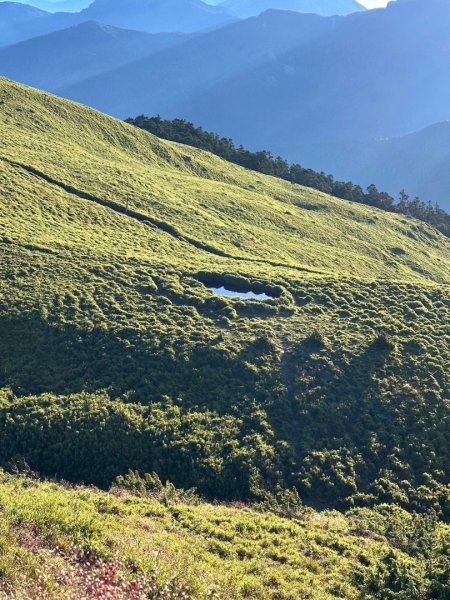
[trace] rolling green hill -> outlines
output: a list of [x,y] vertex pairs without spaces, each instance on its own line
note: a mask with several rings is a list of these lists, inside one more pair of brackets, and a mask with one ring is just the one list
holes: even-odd
[[[156,473],[180,487],[196,487],[204,497],[226,499],[262,499],[277,488],[296,487],[304,501],[317,507],[345,507],[391,501],[411,509],[433,509],[443,516],[449,516],[450,284],[450,241],[423,223],[336,199],[317,192],[245,170],[199,150],[167,142],[88,109],[0,79],[1,278],[0,307],[0,463],[6,468],[24,462],[44,475],[108,487],[115,478],[131,469]],[[230,299],[215,294],[208,286],[267,293],[269,301]]]

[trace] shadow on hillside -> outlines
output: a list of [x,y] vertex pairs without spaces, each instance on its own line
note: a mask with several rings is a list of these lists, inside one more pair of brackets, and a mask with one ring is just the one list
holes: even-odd
[[[165,340],[159,337],[156,346],[133,331],[81,330],[71,325],[52,326],[36,313],[22,318],[0,320],[0,387],[8,386],[19,396],[52,392],[59,395],[75,394],[81,391],[94,392],[105,388],[113,399],[127,393],[126,400],[148,405],[169,396],[186,410],[179,415],[165,399],[155,410],[155,420],[149,411],[145,427],[139,425],[141,411],[135,406],[127,406],[135,418],[130,419],[111,403],[108,414],[97,410],[94,399],[92,414],[69,409],[72,402],[77,402],[83,411],[83,399],[63,398],[59,403],[65,410],[47,415],[44,409],[32,414],[36,406],[32,398],[21,405],[23,420],[9,419],[3,427],[3,453],[2,465],[7,466],[12,457],[25,458],[32,468],[51,476],[55,474],[72,481],[94,482],[99,485],[108,485],[116,475],[132,467],[146,473],[154,470],[183,487],[196,486],[205,495],[231,498],[248,497],[255,464],[261,462],[261,477],[276,480],[285,465],[280,462],[275,468],[259,447],[267,448],[273,437],[260,405],[268,409],[270,421],[284,421],[283,396],[277,395],[280,374],[274,368],[267,373],[267,364],[276,359],[275,346],[265,339],[258,339],[233,352],[224,348],[221,339],[194,344],[189,339]],[[167,419],[159,414],[161,406],[167,407],[167,415],[173,414],[169,428]],[[214,410],[224,417],[216,419],[210,412]],[[24,419],[28,419],[26,428],[30,435],[23,430]],[[201,418],[194,412],[192,407],[203,413]],[[201,433],[202,427],[208,428],[208,435]],[[214,442],[209,438],[214,426]],[[245,454],[238,451],[239,447],[245,448]]]
[[[385,454],[375,457],[371,450],[375,434],[377,440],[393,438],[388,432],[395,427],[389,404],[383,403],[380,391],[380,383],[386,375],[386,367],[389,363],[392,350],[390,342],[380,335],[349,361],[336,353],[332,354],[318,340],[313,338],[306,340],[296,349],[295,356],[296,365],[295,400],[293,405],[298,413],[294,416],[298,423],[297,445],[300,450],[297,454],[299,469],[304,458],[312,451],[348,451],[352,456],[362,454],[368,459],[359,473],[360,482],[369,483],[377,472]],[[307,501],[321,502],[314,494]]]
[[194,342],[187,337],[172,339],[167,336],[148,338],[138,331],[130,329],[117,331],[100,329],[83,330],[69,324],[51,325],[35,313],[22,318],[0,320],[0,387],[10,387],[18,396],[48,392],[66,394],[88,391],[107,390],[112,398],[126,394],[128,400],[147,404],[168,396],[186,408],[196,407],[201,410],[215,410],[220,413],[242,412],[244,398],[252,398],[262,404],[266,402],[273,384],[268,373],[261,369],[268,349],[254,344],[233,352],[208,338],[204,343]]
[[132,352],[125,352],[124,340],[110,332],[98,329],[89,331],[79,329],[69,324],[54,326],[49,324],[36,313],[22,318],[10,319],[2,319],[0,323],[0,386],[10,386],[17,395],[36,394],[47,391],[64,394],[103,389],[109,389],[113,395],[137,386],[139,373],[138,364],[143,367],[145,363],[143,349],[134,345]]

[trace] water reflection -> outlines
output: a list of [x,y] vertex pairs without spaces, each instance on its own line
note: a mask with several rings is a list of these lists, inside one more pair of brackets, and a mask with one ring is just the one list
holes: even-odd
[[242,292],[230,290],[224,287],[215,288],[217,287],[211,287],[210,290],[217,294],[230,298],[235,298],[256,300],[265,301],[272,298],[264,293],[257,294],[251,291],[247,292]]

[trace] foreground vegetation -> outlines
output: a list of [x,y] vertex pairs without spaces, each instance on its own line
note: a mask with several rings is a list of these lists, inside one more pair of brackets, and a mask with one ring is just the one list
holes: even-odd
[[[292,599],[307,598],[312,600],[389,598],[419,600],[423,598],[448,599],[449,555],[450,530],[431,517],[412,516],[396,507],[385,505],[373,510],[355,510],[345,515],[331,511],[319,513],[286,502],[271,506],[212,506],[167,484],[147,493],[144,488],[139,492],[116,487],[109,493],[34,481],[28,477],[0,474],[0,570],[1,574],[0,593],[7,597],[26,598],[91,598],[130,599],[243,598]],[[120,483],[139,487],[139,480],[132,475]]]
[[[129,599],[141,583],[152,598],[172,597],[161,591],[173,573],[182,573],[173,593],[202,598],[216,589],[219,598],[379,598],[383,600],[448,599],[448,547],[445,524],[450,517],[450,241],[422,221],[343,200],[235,166],[201,150],[174,144],[80,106],[0,79],[0,465],[9,472],[30,469],[43,476],[102,487],[150,488],[157,498],[138,498],[122,493],[67,488],[2,474],[0,509],[3,513],[0,572],[7,598],[20,588],[31,597],[64,597],[66,587],[94,598],[83,582],[108,581]],[[195,501],[192,495],[154,488],[158,478],[180,488],[194,488],[207,501],[251,502],[253,506],[227,507]],[[266,292],[270,299],[264,302],[220,297],[210,288],[223,286],[238,291]],[[94,566],[79,560],[80,548],[95,556]],[[194,543],[197,550],[192,562],[186,556]]]
[[400,192],[398,203],[389,193],[381,191],[372,183],[365,192],[361,187],[350,182],[336,181],[332,175],[305,168],[298,164],[290,164],[280,157],[275,157],[267,150],[252,152],[242,146],[236,147],[232,140],[204,130],[183,119],[163,120],[160,116],[148,117],[142,115],[135,118],[130,118],[125,121],[162,138],[196,147],[213,153],[231,162],[256,171],[315,189],[337,197],[417,218],[434,226],[448,237],[450,237],[450,215],[437,205],[430,202],[426,202],[417,197],[411,199],[404,190]]

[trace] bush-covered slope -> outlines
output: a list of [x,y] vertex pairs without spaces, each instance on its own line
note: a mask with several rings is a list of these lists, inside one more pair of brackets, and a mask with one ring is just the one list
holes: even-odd
[[0,595],[5,598],[59,599],[63,598],[129,600],[249,599],[296,600],[303,597],[312,600],[395,598],[410,600],[425,598],[446,599],[446,583],[449,573],[445,554],[450,536],[450,531],[432,518],[412,516],[400,509],[386,505],[374,510],[354,510],[344,516],[332,511],[321,513],[294,508],[284,511],[268,512],[261,507],[207,505],[169,485],[150,495],[133,495],[118,487],[108,493],[84,488],[73,489],[49,483],[40,483],[23,477],[13,478],[0,473]]
[[[394,501],[407,507],[431,508],[448,515],[450,362],[450,241],[423,223],[340,200],[232,165],[206,152],[164,141],[80,106],[1,80],[0,89],[0,192],[1,196],[0,385],[4,390],[0,406],[0,461],[5,467],[24,461],[44,474],[106,486],[130,468],[158,474],[182,487],[196,486],[203,495],[222,498],[259,498],[278,487],[296,487],[305,501],[322,507]],[[212,292],[207,285],[269,294],[268,302],[226,299]]]

